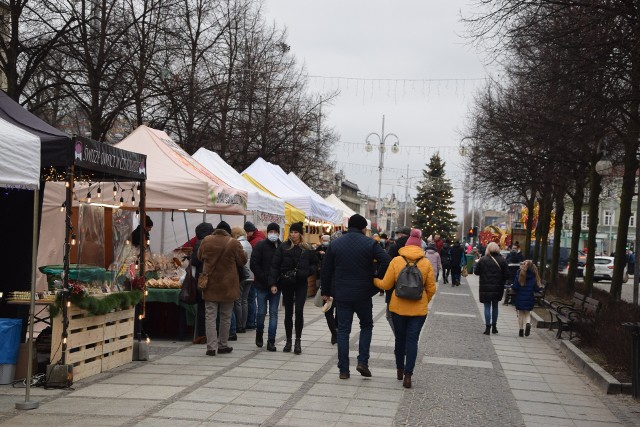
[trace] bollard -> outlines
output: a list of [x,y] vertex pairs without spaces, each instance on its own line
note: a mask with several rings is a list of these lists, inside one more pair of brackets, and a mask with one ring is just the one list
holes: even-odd
[[628,322],[622,324],[625,328],[629,329],[633,336],[632,351],[632,396],[637,399],[640,398],[640,322]]

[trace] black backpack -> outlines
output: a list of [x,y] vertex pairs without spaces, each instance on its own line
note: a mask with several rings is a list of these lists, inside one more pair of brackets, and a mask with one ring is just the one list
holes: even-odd
[[397,279],[395,286],[395,293],[396,297],[414,300],[421,300],[424,288],[422,275],[420,271],[417,267],[419,260],[412,264],[403,257],[406,263],[405,267],[401,271]]

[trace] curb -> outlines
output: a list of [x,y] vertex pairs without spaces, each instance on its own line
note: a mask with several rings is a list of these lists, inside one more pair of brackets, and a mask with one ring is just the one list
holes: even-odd
[[[574,366],[582,372],[603,392],[607,394],[632,394],[632,387],[631,383],[621,383],[568,340],[558,339],[552,338],[543,333],[546,340],[555,345],[556,349],[560,351]],[[531,314],[536,323],[536,328],[548,328],[549,322],[542,320],[539,315],[532,311]]]

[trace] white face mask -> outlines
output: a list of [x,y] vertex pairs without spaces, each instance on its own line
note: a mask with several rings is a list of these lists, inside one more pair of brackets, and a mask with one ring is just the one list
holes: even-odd
[[381,239],[380,241],[383,245],[386,241],[386,239]]
[[273,233],[269,233],[267,237],[269,241],[274,242],[276,242],[278,240],[279,236],[280,235]]
[[324,242],[323,240],[322,245],[323,247],[327,247],[329,246],[329,242]]

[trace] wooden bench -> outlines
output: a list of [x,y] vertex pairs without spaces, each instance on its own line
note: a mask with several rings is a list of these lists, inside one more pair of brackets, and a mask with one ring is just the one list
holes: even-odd
[[549,308],[550,320],[549,331],[553,326],[555,317],[558,327],[558,331],[556,335],[558,339],[562,339],[562,331],[569,331],[569,341],[573,338],[575,331],[574,324],[581,323],[592,323],[597,316],[601,306],[600,301],[586,296],[577,292],[574,292],[571,304],[566,304],[560,301],[553,301],[549,303]]

